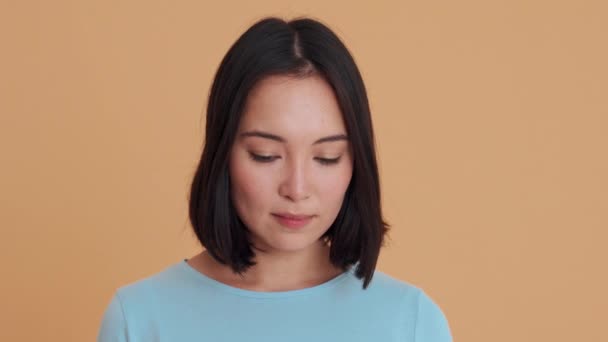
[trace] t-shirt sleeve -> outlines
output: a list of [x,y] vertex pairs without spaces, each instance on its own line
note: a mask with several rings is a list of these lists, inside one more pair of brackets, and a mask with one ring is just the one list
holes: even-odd
[[97,342],[128,342],[127,325],[122,303],[117,293],[115,293],[106,309],[104,313],[98,333]]
[[452,337],[449,325],[445,315],[439,306],[422,290],[421,290],[418,297],[418,308],[415,335],[415,342],[452,342]]

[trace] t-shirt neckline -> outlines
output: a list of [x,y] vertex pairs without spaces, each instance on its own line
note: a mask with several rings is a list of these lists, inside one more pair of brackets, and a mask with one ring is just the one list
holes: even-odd
[[187,259],[183,258],[178,264],[178,267],[196,278],[200,281],[226,293],[248,297],[261,298],[281,298],[297,296],[310,295],[324,292],[329,290],[345,280],[352,272],[355,266],[351,266],[348,270],[333,278],[323,283],[310,287],[301,289],[282,291],[273,291],[269,292],[265,291],[256,291],[239,288],[223,283],[208,276],[195,269],[187,263]]

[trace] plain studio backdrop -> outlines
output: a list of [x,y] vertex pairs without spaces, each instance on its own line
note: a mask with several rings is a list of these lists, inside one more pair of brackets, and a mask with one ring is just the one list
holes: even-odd
[[606,329],[608,306],[608,233],[608,6],[605,1],[425,1],[366,2],[318,0],[217,2],[187,1],[9,1],[0,4],[0,164],[0,254],[2,277],[0,284],[0,341],[94,341],[102,314],[115,288],[153,273],[200,250],[187,220],[187,193],[201,147],[207,94],[217,66],[234,40],[259,18],[273,14],[289,19],[303,14],[324,21],[341,37],[356,59],[367,87],[377,139],[385,215],[392,227],[387,247],[381,253],[378,269],[424,288],[444,310],[456,341],[608,341]]

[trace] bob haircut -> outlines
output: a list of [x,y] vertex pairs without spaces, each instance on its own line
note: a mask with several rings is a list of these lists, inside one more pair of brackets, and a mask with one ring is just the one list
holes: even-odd
[[253,260],[255,256],[250,240],[250,233],[238,216],[230,196],[229,156],[248,94],[260,79],[275,75],[285,75],[297,78],[303,78],[314,75],[321,76],[333,89],[343,116],[353,154],[353,173],[340,210],[335,220],[321,238],[330,246],[330,260],[333,265],[345,271],[357,263],[356,277],[363,280],[363,289],[367,288],[373,276],[384,238],[390,226],[383,220],[380,203],[381,199],[374,137],[367,95],[361,75],[350,53],[334,32],[317,20],[301,17],[288,21],[275,17],[267,17],[258,21],[242,34],[230,48],[219,66],[209,93],[206,118],[206,131],[202,155],[191,184],[189,200],[189,217],[197,238],[215,260],[229,267],[240,276],[249,267],[256,264]]

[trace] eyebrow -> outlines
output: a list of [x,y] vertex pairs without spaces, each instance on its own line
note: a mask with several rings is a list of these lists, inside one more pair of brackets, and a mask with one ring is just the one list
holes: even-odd
[[[240,137],[244,138],[247,137],[259,137],[268,139],[284,143],[286,142],[286,139],[277,135],[269,133],[256,130],[248,131],[240,134]],[[347,135],[343,134],[336,134],[338,135],[333,135],[321,138],[315,141],[313,144],[314,145],[327,142],[340,141],[344,140],[348,140]]]

